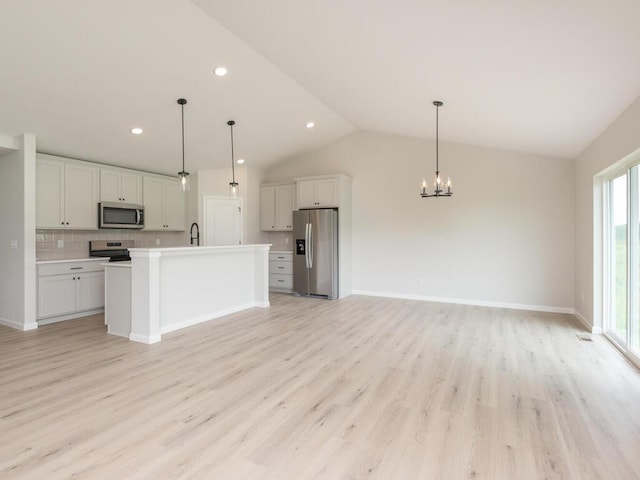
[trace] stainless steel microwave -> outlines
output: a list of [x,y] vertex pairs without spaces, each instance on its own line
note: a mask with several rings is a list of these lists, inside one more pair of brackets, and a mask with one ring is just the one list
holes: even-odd
[[144,228],[144,207],[140,205],[106,202],[102,202],[98,204],[99,206],[99,228],[129,229],[140,229]]

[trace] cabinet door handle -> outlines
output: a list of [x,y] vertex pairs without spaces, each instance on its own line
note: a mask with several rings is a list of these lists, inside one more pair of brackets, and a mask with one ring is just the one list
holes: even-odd
[[83,269],[83,267],[70,267],[70,270],[79,270]]

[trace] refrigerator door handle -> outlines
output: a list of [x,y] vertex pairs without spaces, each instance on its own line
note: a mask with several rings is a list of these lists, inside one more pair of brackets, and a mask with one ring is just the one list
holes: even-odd
[[306,222],[305,227],[305,265],[307,269],[310,268],[309,261],[309,228],[310,224]]
[[309,242],[308,246],[309,256],[309,268],[313,268],[313,224],[309,223]]

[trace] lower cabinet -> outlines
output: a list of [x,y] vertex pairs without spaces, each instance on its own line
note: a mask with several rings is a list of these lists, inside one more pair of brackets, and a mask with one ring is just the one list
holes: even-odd
[[293,259],[292,252],[269,252],[269,290],[289,293],[292,292],[293,286]]
[[78,261],[42,263],[38,265],[38,294],[37,317],[40,323],[49,323],[79,317],[104,308],[104,265],[104,258],[94,261]]

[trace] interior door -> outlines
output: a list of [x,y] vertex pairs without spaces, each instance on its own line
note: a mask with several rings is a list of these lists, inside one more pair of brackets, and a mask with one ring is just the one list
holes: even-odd
[[207,246],[224,245],[237,245],[242,243],[242,198],[204,196],[203,201],[203,245]]

